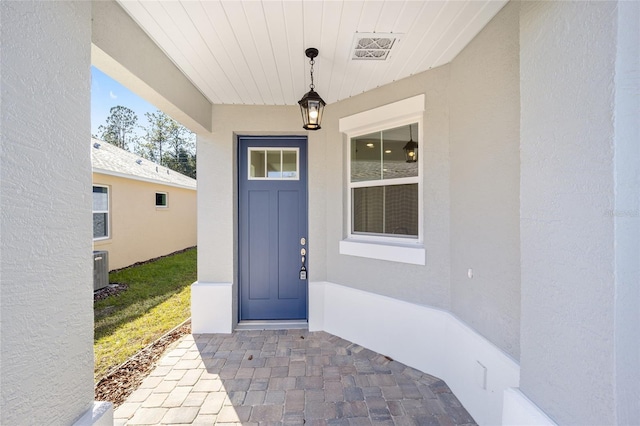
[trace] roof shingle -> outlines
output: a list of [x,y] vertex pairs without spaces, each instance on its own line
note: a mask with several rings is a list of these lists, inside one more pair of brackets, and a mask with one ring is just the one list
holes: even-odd
[[132,178],[133,179],[153,182],[173,186],[181,187],[195,190],[197,186],[196,180],[163,166],[156,164],[133,153],[127,151],[106,142],[91,138],[91,152],[93,172]]

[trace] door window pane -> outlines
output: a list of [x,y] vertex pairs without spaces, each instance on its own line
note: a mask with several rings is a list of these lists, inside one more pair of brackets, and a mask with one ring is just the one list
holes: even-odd
[[297,174],[298,162],[297,156],[298,152],[294,150],[282,150],[282,177],[287,179],[294,178],[298,178]]
[[299,165],[298,160],[298,149],[274,148],[263,149],[259,148],[249,148],[249,168],[248,179],[280,180],[285,179],[298,179],[298,169]]
[[265,164],[265,151],[252,150],[250,153],[250,161],[249,176],[252,178],[262,178],[266,177]]
[[281,161],[282,151],[269,150],[267,153],[267,168],[268,172],[267,177],[274,179],[278,179],[282,178],[281,167]]

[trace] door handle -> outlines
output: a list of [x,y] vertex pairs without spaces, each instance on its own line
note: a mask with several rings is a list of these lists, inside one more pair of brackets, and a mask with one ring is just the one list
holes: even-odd
[[307,270],[305,265],[306,259],[306,248],[304,247],[306,244],[306,240],[305,236],[300,238],[300,243],[302,247],[300,251],[301,259],[301,265],[302,263],[299,273],[299,279],[305,281],[307,280]]

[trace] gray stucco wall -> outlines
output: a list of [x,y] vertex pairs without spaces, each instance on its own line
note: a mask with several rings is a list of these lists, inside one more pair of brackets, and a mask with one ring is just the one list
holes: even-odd
[[615,126],[615,163],[616,197],[614,214],[616,243],[616,315],[615,320],[616,370],[617,420],[619,424],[632,424],[640,420],[640,326],[640,255],[640,72],[640,2],[620,2],[618,6],[618,40],[616,65]]
[[[327,237],[328,281],[412,302],[450,310],[514,358],[519,358],[520,275],[519,262],[519,123],[518,3],[506,6],[459,55],[450,65],[431,70],[329,106],[323,124],[328,150],[343,153],[327,159]],[[423,181],[426,266],[418,266],[340,255],[337,248],[346,231],[344,214],[346,179],[346,143],[336,127],[340,118],[422,93],[426,94],[426,110],[424,114],[424,145],[420,150],[424,163]],[[469,267],[473,269],[473,279],[466,278]]]
[[[326,200],[327,281],[407,301],[448,309],[450,305],[449,272],[449,112],[447,101],[450,67],[447,65],[328,106],[323,121],[326,150],[333,155],[327,155],[325,164],[327,188]],[[424,242],[426,250],[426,266],[422,266],[343,255],[339,254],[338,247],[347,232],[345,212],[348,180],[346,169],[348,143],[337,127],[340,118],[414,96],[420,94],[426,94],[424,118],[424,146],[419,149],[425,169],[422,188],[424,199]]]
[[91,166],[88,139],[90,132],[90,68],[91,2],[9,2],[3,1],[0,5],[1,46],[0,51],[1,82],[0,135],[1,140],[0,169],[0,380],[1,406],[0,423],[4,425],[33,424],[70,424],[93,405],[93,343],[92,274]]
[[[516,359],[520,356],[519,338],[520,328],[520,291],[519,176],[520,172],[519,133],[519,2],[511,2],[492,20],[452,62],[450,88],[451,234],[451,276],[452,312]],[[472,269],[472,278],[468,277],[468,269]]]
[[521,104],[521,267],[522,277],[521,358],[521,389],[559,424],[615,424],[615,282],[614,183],[614,110],[617,16],[615,2],[523,2],[520,22]]

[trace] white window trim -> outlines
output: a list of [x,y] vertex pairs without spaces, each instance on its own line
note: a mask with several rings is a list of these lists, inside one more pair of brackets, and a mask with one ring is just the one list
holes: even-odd
[[[156,191],[155,194],[156,204],[156,208],[161,209],[166,209],[169,207],[168,198],[168,193],[166,192],[160,191]],[[158,205],[157,202],[157,194],[164,194],[165,196],[165,200],[166,204],[164,205]]]
[[110,187],[106,185],[96,184],[92,184],[92,193],[93,191],[93,187],[99,187],[107,189],[107,211],[99,210],[93,210],[93,204],[92,207],[92,218],[94,213],[107,213],[107,235],[103,237],[93,238],[93,241],[100,241],[107,240],[111,238],[111,223],[110,204],[110,200],[111,192]]
[[[298,147],[248,147],[247,164],[247,179],[250,180],[277,181],[296,181],[300,180],[300,155]],[[296,151],[296,177],[281,177],[277,178],[271,177],[251,177],[251,152],[264,151],[277,151],[280,150],[280,162],[281,160],[280,169],[282,174],[283,158],[283,151]],[[267,156],[265,154],[265,164],[267,160]],[[266,170],[266,163],[265,165],[265,172]]]
[[[351,183],[351,153],[350,144],[352,138],[366,134],[418,122],[418,145],[424,148],[423,133],[424,94],[413,97],[340,119],[339,124],[339,130],[346,135],[347,147],[347,207],[346,211],[347,237],[339,242],[339,250],[340,254],[411,264],[426,265],[426,254],[423,237],[424,233],[423,168],[423,162],[424,154],[418,154],[418,238],[397,237],[356,234],[352,233],[352,188],[359,186],[370,186],[370,184]],[[393,179],[394,183],[402,184],[404,179]]]

